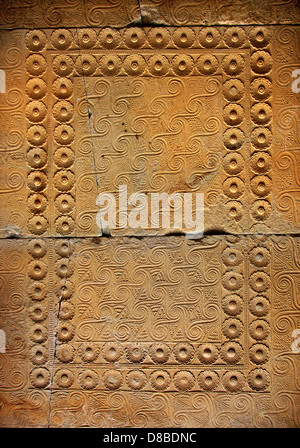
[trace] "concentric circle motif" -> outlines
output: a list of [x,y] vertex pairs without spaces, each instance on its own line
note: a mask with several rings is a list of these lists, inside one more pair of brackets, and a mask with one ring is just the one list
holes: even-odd
[[228,247],[223,251],[222,258],[222,260],[225,265],[229,267],[231,267],[239,265],[242,261],[242,257],[241,252],[234,248]]
[[75,350],[74,347],[68,344],[62,344],[58,347],[57,352],[57,354],[56,355],[59,361],[63,363],[67,363],[71,362],[74,358],[75,354]]
[[46,107],[44,103],[40,101],[36,100],[32,101],[27,104],[26,109],[25,113],[27,118],[30,122],[36,123],[41,122],[45,119],[46,115]]
[[43,325],[39,323],[38,324],[34,324],[34,325],[30,327],[29,334],[30,339],[35,343],[40,344],[46,341],[48,337],[48,332],[47,328]]
[[222,67],[224,72],[229,76],[236,76],[240,75],[243,71],[245,66],[245,62],[243,57],[241,55],[237,54],[229,54],[224,57],[222,61]]
[[180,28],[176,28],[173,33],[173,40],[176,46],[180,48],[190,48],[193,44],[195,40],[195,33],[192,29],[184,27]]
[[251,140],[253,145],[258,149],[263,149],[267,148],[271,145],[272,141],[272,135],[271,131],[267,128],[263,127],[258,127],[253,130],[251,134]]
[[121,345],[119,343],[115,342],[107,342],[102,348],[102,353],[103,357],[106,361],[111,363],[115,362],[119,360],[123,354],[123,350]]
[[254,123],[258,125],[266,125],[270,122],[272,114],[272,110],[270,106],[266,103],[261,102],[254,104],[251,109],[251,118]]
[[230,198],[233,199],[237,199],[244,194],[244,184],[242,180],[238,177],[230,177],[225,180],[225,181],[223,185],[223,190],[225,195]]
[[267,338],[268,334],[269,336],[270,328],[268,322],[262,319],[257,319],[252,322],[249,326],[249,332],[252,338],[258,341],[261,341]]
[[270,80],[266,78],[262,77],[258,77],[260,78],[255,78],[252,82],[250,86],[250,91],[253,97],[258,101],[264,101],[268,100],[272,93],[272,84]]
[[272,58],[270,54],[268,52],[264,51],[255,51],[257,52],[253,53],[250,59],[250,64],[252,69],[254,73],[259,74],[265,74],[269,73],[272,67]]
[[271,168],[272,164],[272,160],[270,155],[269,154],[265,152],[260,151],[255,153],[251,156],[250,164],[253,171],[258,174],[265,174],[269,172]]
[[71,276],[74,272],[74,263],[67,258],[61,258],[55,262],[55,269],[56,275],[57,275],[61,278],[67,278]]
[[148,68],[151,74],[155,76],[162,76],[167,74],[169,70],[169,61],[165,56],[161,55],[154,55],[149,58],[148,64]]
[[262,296],[257,296],[251,299],[249,308],[251,313],[252,314],[257,317],[261,317],[265,316],[269,313],[270,309],[270,304],[267,298],[266,298]]
[[42,99],[46,94],[47,92],[47,85],[44,80],[43,80],[39,78],[32,78],[27,82],[26,87],[26,93],[31,99],[38,100]]
[[169,31],[165,28],[159,27],[152,27],[148,33],[148,40],[152,48],[161,49],[161,48],[165,48],[168,44],[170,40],[170,35]]
[[42,30],[31,30],[26,34],[25,39],[25,44],[29,51],[36,52],[43,50],[46,44],[47,40],[47,38],[45,34]]
[[223,158],[223,167],[225,172],[230,175],[234,175],[238,174],[243,170],[244,166],[244,160],[242,156],[238,153],[234,152],[232,152],[228,154]]
[[28,221],[28,228],[29,232],[35,235],[41,235],[45,233],[48,227],[48,222],[46,218],[40,215],[39,215],[31,217]]
[[47,252],[47,246],[44,240],[40,239],[34,239],[30,240],[27,246],[27,250],[30,255],[34,258],[38,258],[37,259],[41,258],[45,256]]
[[188,75],[192,72],[194,64],[193,60],[190,55],[181,54],[180,55],[176,55],[172,60],[172,67],[175,73],[180,76],[184,76]]
[[207,343],[208,344],[204,344],[200,345],[197,351],[197,354],[200,361],[201,362],[205,364],[211,364],[215,362],[217,360],[218,356],[218,349],[215,345]]
[[65,321],[65,322],[60,323],[58,330],[57,336],[59,341],[63,342],[67,342],[73,339],[73,338],[75,334],[75,329],[74,325],[70,322],[69,321]]
[[64,29],[56,29],[56,30],[52,32],[50,39],[52,44],[56,49],[61,50],[65,50],[69,48],[71,46],[73,39],[72,33],[68,30]]
[[42,148],[37,147],[33,147],[28,151],[27,156],[27,162],[30,167],[34,169],[40,169],[44,167],[47,163],[47,155],[46,151]]
[[251,207],[251,214],[254,219],[258,221],[262,221],[266,220],[270,217],[271,213],[271,205],[265,200],[257,200]]
[[54,247],[55,251],[60,257],[67,258],[72,254],[73,250],[73,248],[71,244],[66,240],[57,240],[59,241],[55,241],[55,245]]
[[75,156],[74,152],[71,148],[67,147],[58,147],[54,154],[54,161],[56,165],[60,168],[68,168],[72,166],[75,160]]
[[98,376],[96,372],[93,370],[88,369],[79,373],[78,377],[78,381],[79,385],[82,389],[89,390],[95,389],[98,385],[100,381]]
[[75,201],[73,197],[69,194],[61,194],[57,196],[55,200],[55,206],[56,208],[60,213],[67,214],[73,211],[75,205]]
[[93,74],[96,70],[97,66],[97,62],[95,58],[95,57],[90,54],[80,54],[82,55],[78,56],[75,62],[75,68],[78,74],[82,76],[89,76]]
[[31,279],[35,280],[39,280],[43,279],[46,275],[48,269],[46,264],[41,260],[32,260],[28,265],[27,270],[27,274]]
[[271,38],[271,34],[269,30],[267,28],[263,27],[255,27],[250,31],[249,36],[251,44],[258,49],[266,47],[270,42]]
[[42,389],[48,386],[50,381],[50,372],[45,368],[38,367],[33,369],[30,373],[30,380],[32,385],[36,388]]
[[243,132],[243,131],[238,128],[232,127],[234,128],[227,129],[224,134],[224,144],[228,149],[232,150],[236,150],[240,149],[243,144],[245,140],[245,136]]
[[239,295],[233,294],[225,297],[222,301],[222,307],[224,311],[227,315],[234,316],[240,315],[243,310],[243,301],[242,299]]
[[47,289],[45,284],[41,282],[36,281],[34,282],[33,282],[29,285],[28,292],[29,297],[33,300],[38,301],[44,300],[46,296]]
[[225,31],[224,35],[224,39],[227,46],[233,48],[240,48],[244,43],[246,39],[246,35],[245,31],[241,28],[237,27],[230,27]]
[[123,378],[120,372],[116,370],[107,370],[103,375],[102,380],[105,387],[110,390],[116,390],[120,388],[122,386],[123,382]]
[[[67,236],[73,233],[75,229],[75,223],[74,219],[70,216],[61,216],[56,219],[55,222],[55,226],[56,230],[60,235]],[[70,207],[71,202],[68,202],[68,207]],[[70,197],[70,200],[72,200],[72,197]]]
[[223,277],[222,279],[222,283],[224,287],[230,291],[237,291],[243,286],[244,282],[243,276],[239,273],[235,272],[226,272]]
[[223,86],[223,93],[225,97],[228,101],[234,102],[238,101],[243,97],[244,93],[244,84],[238,79],[230,79],[225,82]]
[[56,284],[56,288],[55,289],[57,296],[62,298],[63,300],[67,300],[71,298],[73,294],[74,290],[74,284],[69,280],[67,280],[63,279]]
[[126,357],[129,362],[138,363],[142,362],[145,359],[146,355],[146,351],[144,347],[139,343],[132,343],[126,347],[125,352]]
[[230,217],[231,218],[236,221],[238,221],[242,219],[243,213],[243,207],[240,201],[230,201],[228,202],[227,203],[228,213]]
[[53,109],[53,115],[56,120],[62,123],[65,123],[71,120],[73,117],[74,108],[70,102],[65,100],[63,100],[54,104]]
[[46,142],[47,138],[47,132],[45,128],[43,126],[39,125],[33,125],[28,129],[27,134],[27,139],[30,144],[34,146],[41,146]]
[[53,182],[56,189],[62,192],[65,192],[70,190],[73,188],[75,180],[74,174],[72,171],[68,170],[61,170],[57,171],[55,175],[54,174]]
[[263,364],[267,362],[269,358],[269,350],[267,346],[263,344],[254,344],[250,349],[249,353],[250,359],[253,363],[258,364]]
[[29,357],[31,362],[35,365],[40,366],[44,364],[48,361],[48,353],[46,347],[42,345],[34,345],[31,350],[30,353]]
[[241,345],[236,342],[231,341],[233,342],[226,342],[226,343],[222,345],[220,353],[222,359],[228,364],[235,364],[239,362],[240,361],[243,354],[243,350]]
[[85,362],[95,362],[98,357],[100,352],[100,348],[98,344],[91,342],[85,342],[80,345],[78,351],[79,356],[80,356],[84,363]]
[[166,363],[168,360],[170,356],[171,351],[168,345],[167,345],[163,343],[155,343],[150,346],[149,350],[149,354],[154,363]]
[[62,301],[60,305],[59,312],[59,318],[62,320],[68,320],[73,318],[75,314],[75,308],[73,304],[69,302]]
[[132,49],[140,48],[144,45],[146,38],[145,31],[140,28],[127,28],[124,33],[123,37],[125,45],[129,48],[134,48]]
[[44,304],[40,303],[35,303],[35,304],[31,306],[28,310],[28,316],[35,322],[43,322],[47,317],[47,309]]
[[217,47],[220,42],[221,38],[221,34],[220,33],[217,29],[210,27],[205,27],[200,30],[199,37],[199,41],[202,46],[206,48],[212,48]]
[[194,350],[193,346],[190,343],[184,342],[180,343],[178,343],[174,346],[173,351],[176,360],[181,363],[189,363],[193,358],[194,354]]
[[209,75],[213,74],[218,70],[219,64],[218,60],[214,55],[208,54],[204,54],[199,57],[196,62],[196,66],[200,73],[204,75]]
[[219,375],[214,371],[210,371],[206,370],[199,373],[198,378],[198,383],[201,389],[205,390],[206,391],[211,391],[216,389],[219,384],[220,378],[219,380]]
[[269,289],[270,285],[270,279],[268,275],[266,273],[262,272],[256,272],[251,275],[249,283],[251,288],[255,291],[259,293],[263,292]]
[[253,193],[257,196],[261,198],[265,197],[269,195],[271,191],[272,183],[270,178],[266,176],[261,176],[257,175],[259,176],[255,176],[251,179],[250,186],[250,187]]
[[271,257],[269,252],[266,248],[262,247],[257,247],[251,250],[249,258],[251,263],[256,267],[265,267],[270,263]]
[[266,390],[270,383],[270,377],[267,371],[263,369],[258,368],[251,371],[248,376],[248,383],[252,390],[261,391]]
[[140,390],[144,388],[147,382],[147,378],[144,372],[140,370],[131,370],[126,376],[126,380],[128,387],[132,390]]
[[89,49],[94,47],[97,41],[97,34],[94,29],[87,28],[83,28],[79,30],[78,29],[77,37],[76,35],[80,48],[85,49]]
[[26,58],[25,66],[28,73],[33,76],[38,76],[42,75],[45,71],[47,66],[45,58],[42,55],[38,54],[31,54],[33,55],[29,55],[27,59]]
[[109,76],[113,76],[117,75],[120,71],[122,67],[122,63],[120,58],[116,55],[110,54],[112,55],[106,55],[101,58],[99,62],[99,66],[102,73],[103,74]]
[[167,371],[159,370],[153,372],[150,377],[150,381],[151,385],[154,389],[159,391],[166,390],[169,386],[171,382],[171,378]]
[[140,75],[144,72],[146,67],[146,63],[144,59],[141,55],[137,55],[133,54],[135,55],[130,55],[125,58],[124,63],[124,68],[127,74],[135,76]]
[[228,392],[235,393],[243,389],[246,380],[245,379],[244,374],[239,371],[234,371],[230,371],[225,373],[223,377],[222,378],[222,382],[223,386]]
[[55,381],[58,387],[62,388],[64,388],[62,389],[71,387],[74,382],[75,378],[73,372],[68,369],[58,369],[55,374]]
[[242,322],[238,319],[232,318],[228,318],[223,322],[222,329],[223,333],[227,339],[236,339],[240,337],[242,335],[243,331],[243,326]]
[[55,96],[60,99],[66,99],[70,97],[72,95],[73,91],[73,85],[71,81],[67,78],[62,77],[58,77],[54,82],[52,86],[52,89]]
[[121,37],[119,31],[114,29],[106,28],[100,32],[99,36],[99,40],[100,44],[103,48],[110,49],[117,48],[119,45],[121,41]]
[[224,108],[223,114],[224,120],[229,126],[236,126],[240,124],[241,124],[244,119],[244,109],[238,104],[233,103],[228,105]]
[[194,386],[195,380],[194,376],[191,372],[187,371],[179,371],[174,375],[173,382],[177,390],[185,391],[189,390]]
[[69,145],[74,139],[75,133],[73,127],[67,124],[60,124],[55,128],[54,133],[54,138],[58,144],[63,145]]
[[53,61],[53,69],[56,74],[61,77],[66,77],[70,75],[73,72],[74,68],[74,62],[72,58],[66,55],[62,54],[55,57]]

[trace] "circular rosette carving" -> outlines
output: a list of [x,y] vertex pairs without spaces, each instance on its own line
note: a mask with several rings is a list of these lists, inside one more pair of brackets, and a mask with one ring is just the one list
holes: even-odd
[[59,318],[62,320],[68,320],[73,318],[75,314],[75,308],[73,304],[69,302],[61,302],[59,310]]
[[238,177],[231,177],[227,179],[226,180],[223,185],[223,189],[226,196],[232,199],[236,199],[243,195],[244,191],[244,184],[242,180]]
[[144,372],[140,370],[134,370],[127,373],[126,380],[128,387],[132,390],[140,390],[144,388],[147,382],[147,378]]
[[27,57],[26,61],[25,66],[28,73],[33,76],[40,76],[45,72],[46,68],[47,67],[45,58],[42,55],[38,54],[33,54]]
[[221,35],[219,31],[215,28],[209,27],[205,27],[200,30],[199,37],[199,41],[202,46],[206,48],[213,48],[218,46],[220,42],[221,38]]
[[29,285],[28,292],[29,297],[33,300],[40,301],[45,299],[47,291],[46,285],[44,283],[40,282],[34,282]]
[[48,329],[43,325],[39,323],[38,324],[34,324],[34,325],[30,327],[29,333],[29,337],[34,343],[41,344],[47,340],[48,336]]
[[272,141],[272,135],[271,131],[267,128],[263,127],[258,127],[253,130],[251,136],[251,140],[253,145],[258,149],[263,149],[267,148],[271,145]]
[[256,103],[251,109],[251,118],[254,123],[258,125],[266,125],[270,122],[272,114],[272,112],[271,108],[268,104],[264,103]]
[[25,44],[29,51],[34,52],[38,52],[44,49],[45,46],[47,41],[47,38],[45,34],[42,30],[31,30],[26,34],[25,39]]
[[211,364],[215,362],[217,360],[218,356],[218,350],[216,346],[212,344],[203,344],[198,348],[197,353],[198,357],[201,363],[207,364]]
[[249,329],[250,336],[254,339],[258,341],[261,341],[267,338],[268,334],[269,336],[270,328],[268,322],[263,319],[259,319],[255,320],[250,324]]
[[246,39],[246,34],[244,30],[242,28],[238,27],[230,27],[225,31],[224,36],[224,40],[227,46],[233,48],[237,48],[241,47],[244,43]]
[[74,162],[75,158],[75,156],[74,152],[71,148],[67,147],[60,147],[55,151],[54,156],[54,161],[57,166],[61,168],[68,168],[72,166]]
[[269,313],[270,309],[270,304],[267,298],[266,298],[262,296],[257,296],[251,299],[249,308],[251,313],[252,314],[257,317],[261,317],[265,316]]
[[194,385],[195,381],[194,375],[191,372],[187,371],[179,371],[174,375],[173,382],[177,390],[184,391],[190,390]]
[[254,203],[251,208],[251,214],[254,219],[258,221],[263,221],[269,218],[271,214],[271,206],[268,201],[263,200],[259,200]]
[[30,144],[34,146],[40,146],[44,144],[46,142],[47,138],[47,134],[46,130],[43,126],[39,125],[32,125],[28,130],[27,135],[27,139]]
[[72,171],[68,170],[59,170],[55,175],[53,181],[54,185],[56,189],[62,192],[64,192],[68,191],[72,189],[74,185],[74,175]]
[[200,373],[198,377],[198,383],[201,389],[205,390],[206,391],[211,391],[216,389],[219,384],[220,378],[219,380],[219,375],[214,371],[206,371],[208,370],[200,372]]
[[50,373],[47,368],[43,368],[38,367],[33,369],[30,373],[30,381],[34,388],[43,389],[49,385],[50,379]]
[[180,54],[182,55],[176,55],[172,60],[172,67],[175,73],[179,76],[184,76],[188,75],[192,72],[194,64],[193,59],[188,55]]
[[119,343],[115,342],[107,342],[102,348],[102,355],[104,359],[108,362],[112,363],[116,362],[120,359],[123,354],[123,350],[121,345]]
[[265,27],[256,27],[250,30],[249,37],[250,41],[253,46],[259,49],[262,48],[267,47],[270,42],[271,38],[271,34],[269,30]]
[[113,49],[118,47],[121,41],[121,37],[119,31],[114,29],[108,28],[106,28],[101,31],[99,35],[99,39],[100,45],[104,48],[109,49]]
[[236,126],[240,124],[241,124],[244,119],[244,109],[238,104],[233,103],[228,105],[224,108],[223,114],[224,120],[229,126]]
[[129,28],[125,30],[123,37],[125,45],[129,48],[135,49],[137,48],[141,48],[144,44],[146,39],[146,35],[143,29],[139,28]]
[[73,339],[73,338],[75,334],[75,328],[73,324],[70,322],[66,321],[61,323],[60,324],[58,330],[57,336],[59,341],[63,342],[67,342]]
[[263,344],[254,344],[250,349],[249,354],[250,360],[254,363],[259,365],[264,364],[268,361],[269,357],[269,350],[267,346]]
[[42,79],[38,78],[32,78],[27,82],[26,87],[26,94],[31,98],[35,100],[39,100],[41,99],[46,95],[47,91],[47,84]]
[[272,92],[272,85],[271,81],[266,78],[261,77],[253,80],[250,86],[250,91],[253,97],[258,101],[265,101],[271,96]]
[[256,176],[251,180],[250,185],[251,189],[254,194],[259,197],[265,197],[269,195],[271,191],[272,184],[270,178],[266,176]]
[[74,108],[70,102],[65,100],[64,100],[57,102],[53,107],[53,115],[56,120],[63,123],[70,121],[73,117]]
[[84,362],[94,362],[98,358],[100,351],[98,344],[91,342],[87,342],[82,344],[81,344],[78,350],[79,355],[83,361]]
[[34,239],[30,240],[27,246],[27,250],[30,255],[34,258],[38,258],[37,259],[41,258],[45,256],[47,252],[47,246],[44,240],[40,239]]
[[52,44],[56,49],[61,50],[65,50],[69,48],[71,46],[73,39],[72,33],[69,30],[65,29],[56,29],[56,30],[52,32],[50,39]]
[[36,100],[29,102],[26,107],[26,111],[25,112],[27,119],[31,122],[36,123],[41,122],[45,119],[46,115],[46,107],[44,103],[40,101]]
[[243,326],[242,322],[238,319],[233,318],[229,318],[224,321],[224,322],[222,326],[222,331],[226,338],[231,339],[236,339],[240,337],[243,332]]
[[129,362],[138,363],[142,362],[145,358],[147,353],[145,349],[141,344],[137,343],[131,343],[130,345],[126,347],[125,353],[126,357]]
[[250,253],[250,262],[256,267],[265,267],[269,264],[271,259],[269,251],[266,248],[262,247],[257,247],[253,249],[252,249]]
[[150,377],[150,382],[153,389],[160,391],[166,390],[169,386],[171,382],[171,378],[167,371],[160,370],[152,373]]
[[101,58],[99,62],[100,69],[103,75],[112,76],[118,75],[122,67],[122,62],[119,56],[111,54],[112,55],[106,55]]
[[222,383],[224,387],[228,392],[235,393],[241,391],[244,386],[246,380],[242,372],[236,371],[230,371],[225,373],[222,379]]
[[73,275],[74,271],[74,263],[68,258],[62,258],[58,260],[57,260],[55,264],[55,270],[57,275],[61,278],[67,278]]
[[268,52],[264,51],[255,51],[257,52],[253,53],[250,59],[250,64],[252,69],[254,73],[259,74],[265,74],[269,73],[272,67],[272,60],[271,56]]
[[222,303],[222,307],[225,313],[231,316],[236,316],[240,314],[243,310],[243,302],[242,298],[238,295],[234,294],[227,296],[223,299]]
[[60,77],[55,80],[52,87],[53,92],[56,97],[60,99],[66,99],[70,97],[72,95],[73,91],[73,85],[71,81],[67,78]]
[[70,299],[72,297],[74,290],[74,286],[72,282],[64,279],[57,283],[56,286],[55,290],[58,297],[61,297],[61,299],[66,300]]
[[46,348],[42,345],[34,345],[30,351],[29,360],[35,365],[40,366],[44,364],[48,361],[48,352]]
[[195,33],[191,28],[187,28],[185,27],[183,28],[178,28],[174,30],[173,35],[173,40],[176,46],[180,48],[188,48],[192,46],[195,40]]
[[270,171],[272,165],[272,161],[271,157],[268,153],[264,152],[255,152],[251,157],[250,163],[251,165],[252,170],[258,174],[265,174]]
[[46,152],[43,148],[35,147],[29,150],[27,154],[27,162],[30,167],[34,169],[39,169],[44,167],[47,163],[47,154]]
[[32,261],[28,264],[27,273],[30,278],[34,280],[39,280],[43,279],[46,275],[48,270],[47,266],[43,261],[38,259],[39,260],[34,260]]
[[270,285],[270,279],[268,275],[266,273],[262,272],[256,272],[251,275],[249,283],[251,288],[255,291],[259,293],[263,292],[269,289]]
[[74,139],[74,135],[75,135],[73,127],[67,124],[61,124],[56,127],[54,131],[54,138],[58,144],[63,145],[69,145]]
[[226,272],[223,277],[222,281],[223,287],[230,291],[237,291],[243,286],[244,282],[243,276],[241,274],[234,272]]
[[209,54],[206,54],[201,56],[197,59],[196,66],[200,73],[204,75],[211,75],[215,73],[218,69],[219,65],[218,59],[213,55]]
[[57,352],[57,354],[56,354],[59,361],[63,363],[69,363],[73,361],[75,355],[75,351],[74,347],[69,344],[62,344],[58,347]]
[[45,233],[47,229],[48,225],[48,222],[44,216],[38,215],[39,216],[34,216],[28,220],[28,231],[35,235],[41,235]]
[[188,363],[192,361],[194,354],[194,350],[193,346],[190,343],[184,342],[183,343],[179,343],[174,346],[173,352],[176,360],[181,363]]
[[160,49],[166,47],[170,41],[170,34],[168,30],[168,29],[160,27],[155,27],[151,28],[148,34],[148,41],[152,48]]
[[242,257],[241,252],[234,248],[228,247],[223,251],[222,258],[223,263],[227,266],[230,267],[231,267],[239,265],[242,261],[243,260]]
[[139,55],[130,55],[125,58],[124,64],[124,68],[127,74],[134,76],[136,76],[140,75],[144,72],[146,67],[146,63],[143,57]]
[[55,382],[58,387],[63,389],[71,387],[74,382],[75,378],[73,373],[68,369],[58,369],[55,374]]
[[227,149],[233,150],[237,150],[241,148],[245,140],[245,136],[243,132],[238,128],[230,128],[225,131],[224,136],[224,145],[225,145]]
[[235,102],[240,100],[243,97],[244,93],[244,84],[238,79],[231,79],[227,81],[226,81],[223,86],[223,92],[226,99],[231,102]]
[[46,307],[41,303],[36,303],[30,307],[28,311],[28,314],[32,321],[33,320],[35,322],[41,322],[45,320],[46,319],[48,314],[47,311]]
[[224,157],[223,162],[223,167],[225,172],[230,175],[234,175],[238,174],[243,170],[244,166],[244,160],[242,156],[238,153],[229,153]]
[[120,372],[116,370],[107,370],[103,375],[102,380],[104,385],[106,389],[112,390],[116,390],[118,389],[122,386],[123,382],[123,378]]
[[100,381],[99,382],[99,378],[97,374],[94,370],[87,369],[79,373],[78,377],[78,381],[79,385],[82,389],[89,390],[95,389],[98,385]]
[[75,201],[73,197],[69,194],[61,194],[55,198],[55,206],[58,211],[63,214],[67,214],[73,211],[75,205]]
[[234,364],[238,363],[241,359],[243,354],[243,350],[240,344],[239,344],[235,342],[228,342],[222,345],[220,355],[221,353],[221,357],[226,363],[230,364]]
[[254,369],[249,373],[248,378],[248,383],[251,388],[252,389],[256,391],[261,391],[266,390],[270,383],[270,377],[267,371],[263,369]]
[[153,362],[158,363],[166,363],[168,360],[170,356],[171,351],[168,345],[167,345],[163,343],[155,343],[150,346],[149,353],[151,358]]
[[86,28],[78,30],[77,37],[78,43],[81,48],[85,49],[89,49],[94,47],[97,41],[97,35],[95,31],[95,30],[89,28]]
[[75,67],[78,74],[82,76],[88,76],[92,75],[95,71],[97,67],[97,62],[95,58],[95,57],[90,54],[83,54],[79,56],[78,56],[75,63]]
[[242,219],[243,213],[243,208],[242,204],[238,201],[229,201],[227,204],[228,212],[229,216],[236,221],[238,221]]
[[237,54],[229,54],[224,57],[222,61],[222,67],[224,72],[229,76],[237,76],[241,74],[243,72],[245,64],[244,59],[241,55]]
[[59,240],[55,242],[55,247],[54,245],[55,251],[59,256],[64,258],[68,257],[72,254],[73,250],[73,249],[72,245],[68,243],[68,240]]
[[165,56],[161,55],[154,55],[149,58],[148,64],[148,68],[151,74],[155,76],[163,76],[167,74],[169,70],[169,61]]
[[74,68],[74,62],[72,58],[66,55],[59,55],[54,58],[53,63],[53,69],[56,74],[61,77],[66,77],[70,75],[73,72]]

